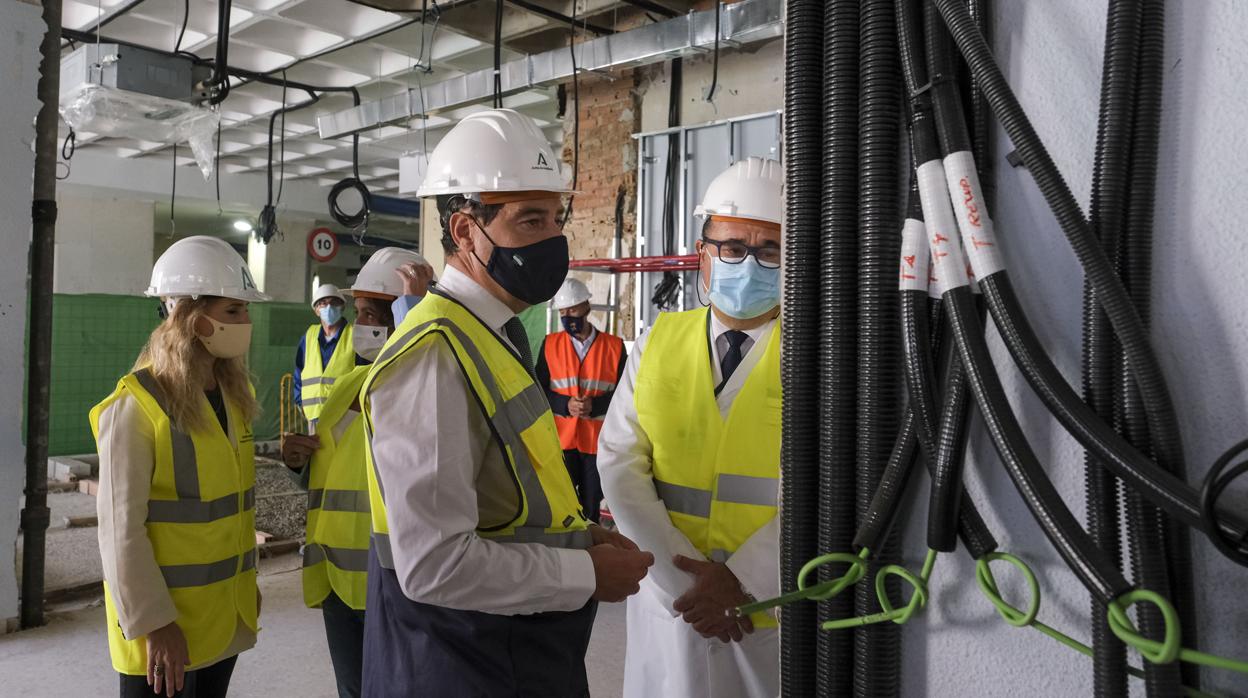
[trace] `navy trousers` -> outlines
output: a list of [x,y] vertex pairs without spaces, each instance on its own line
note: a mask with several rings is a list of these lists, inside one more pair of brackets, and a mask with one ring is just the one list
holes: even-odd
[[379,566],[375,551],[370,551],[367,612],[365,626],[363,695],[368,698],[423,696],[446,698],[584,698],[589,695],[585,659],[597,604],[591,601],[577,611],[508,616],[451,609],[411,601],[404,595],[394,571]]

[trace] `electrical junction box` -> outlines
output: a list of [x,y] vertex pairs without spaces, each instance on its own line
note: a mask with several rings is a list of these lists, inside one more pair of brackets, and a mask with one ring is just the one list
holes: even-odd
[[83,86],[94,85],[187,103],[202,101],[207,95],[195,88],[211,75],[211,69],[206,66],[196,66],[189,57],[176,56],[124,45],[103,43],[82,45],[61,61],[60,90],[62,102],[80,93]]

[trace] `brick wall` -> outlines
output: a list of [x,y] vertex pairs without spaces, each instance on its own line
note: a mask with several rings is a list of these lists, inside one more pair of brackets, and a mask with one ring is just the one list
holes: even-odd
[[[624,192],[622,256],[630,256],[635,248],[637,177],[637,146],[631,135],[640,130],[641,118],[639,83],[640,77],[634,69],[613,72],[611,78],[594,74],[582,74],[579,80],[579,104],[573,101],[572,84],[567,85],[568,110],[578,108],[580,121],[579,163],[574,214],[566,229],[572,259],[607,258],[611,256],[616,227],[616,206],[619,193]],[[616,325],[617,332],[629,339],[632,333],[632,275],[621,275],[619,290],[621,312]],[[589,284],[596,304],[608,300],[609,275],[577,273],[576,277]],[[571,169],[573,158],[573,119],[565,117],[563,159],[566,167]],[[601,326],[603,318],[597,317],[595,322]]]

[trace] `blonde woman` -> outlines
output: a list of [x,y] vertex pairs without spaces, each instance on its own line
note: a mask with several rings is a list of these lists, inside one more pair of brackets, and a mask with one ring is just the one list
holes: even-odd
[[244,362],[251,336],[248,302],[269,300],[258,291],[242,257],[221,239],[199,236],[176,241],[156,262],[147,295],[161,298],[166,317],[151,335],[132,373],[121,379],[114,393],[90,411],[100,458],[99,541],[104,573],[108,641],[113,667],[119,672],[122,698],[157,694],[202,698],[225,696],[238,654],[255,645],[260,602],[255,569],[253,420],[259,410]]

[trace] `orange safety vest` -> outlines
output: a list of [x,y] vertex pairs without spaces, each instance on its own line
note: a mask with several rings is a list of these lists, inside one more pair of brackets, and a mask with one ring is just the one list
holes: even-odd
[[[548,335],[545,342],[545,357],[550,375],[550,390],[558,394],[576,398],[586,397],[595,398],[615,390],[619,378],[618,373],[620,359],[624,350],[623,340],[619,337],[601,332],[597,333],[583,361],[579,356],[567,331]],[[587,454],[596,454],[598,439],[603,423],[603,417],[583,418],[554,415],[563,450],[573,450]]]

